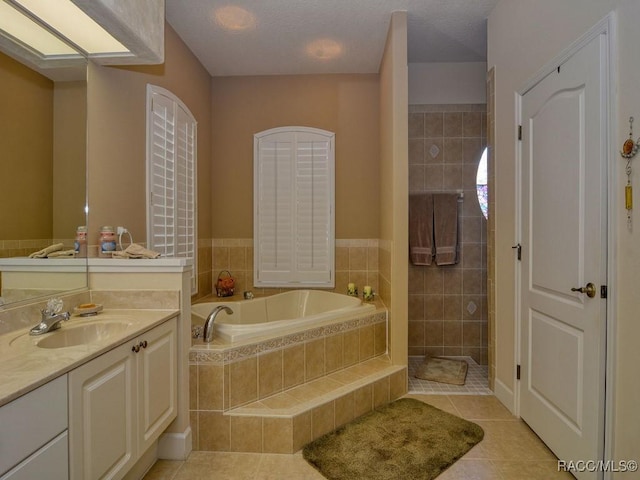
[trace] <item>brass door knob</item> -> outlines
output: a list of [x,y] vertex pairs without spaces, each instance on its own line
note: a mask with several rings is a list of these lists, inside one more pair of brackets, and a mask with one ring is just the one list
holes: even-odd
[[575,288],[571,288],[571,291],[574,292],[586,293],[589,298],[591,298],[595,297],[596,293],[596,289],[594,284],[590,282],[584,287]]

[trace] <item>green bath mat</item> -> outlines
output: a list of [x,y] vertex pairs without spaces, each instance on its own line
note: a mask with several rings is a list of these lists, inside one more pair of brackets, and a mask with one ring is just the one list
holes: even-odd
[[448,413],[415,399],[404,398],[383,406],[312,442],[303,448],[303,457],[324,476],[331,480],[432,480],[483,439],[484,432],[478,425]]

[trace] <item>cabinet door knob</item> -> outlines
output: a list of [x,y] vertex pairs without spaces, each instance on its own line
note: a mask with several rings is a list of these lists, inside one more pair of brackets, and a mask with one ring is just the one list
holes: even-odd
[[140,341],[140,346],[145,349],[146,349],[146,348],[148,344],[146,340],[145,340],[141,342]]
[[140,349],[140,346],[139,345],[136,345],[132,346],[132,351],[136,353],[138,353]]

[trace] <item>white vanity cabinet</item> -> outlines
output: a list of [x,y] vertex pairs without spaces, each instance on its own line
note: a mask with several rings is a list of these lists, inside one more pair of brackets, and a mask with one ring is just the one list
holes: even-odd
[[40,478],[55,480],[68,480],[67,443],[67,376],[64,375],[1,407],[0,412],[0,480],[30,480]]
[[123,477],[166,428],[175,417],[177,412],[176,318],[173,318],[130,341],[92,360],[69,373],[69,463],[71,480],[89,480],[101,478],[119,479]]

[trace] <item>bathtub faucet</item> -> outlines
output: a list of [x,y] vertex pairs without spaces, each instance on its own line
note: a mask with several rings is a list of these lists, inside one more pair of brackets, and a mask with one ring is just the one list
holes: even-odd
[[216,306],[211,312],[208,316],[206,320],[204,325],[203,336],[203,341],[208,343],[212,341],[213,337],[213,328],[215,319],[219,312],[223,311],[229,315],[233,314],[232,309],[226,306]]

